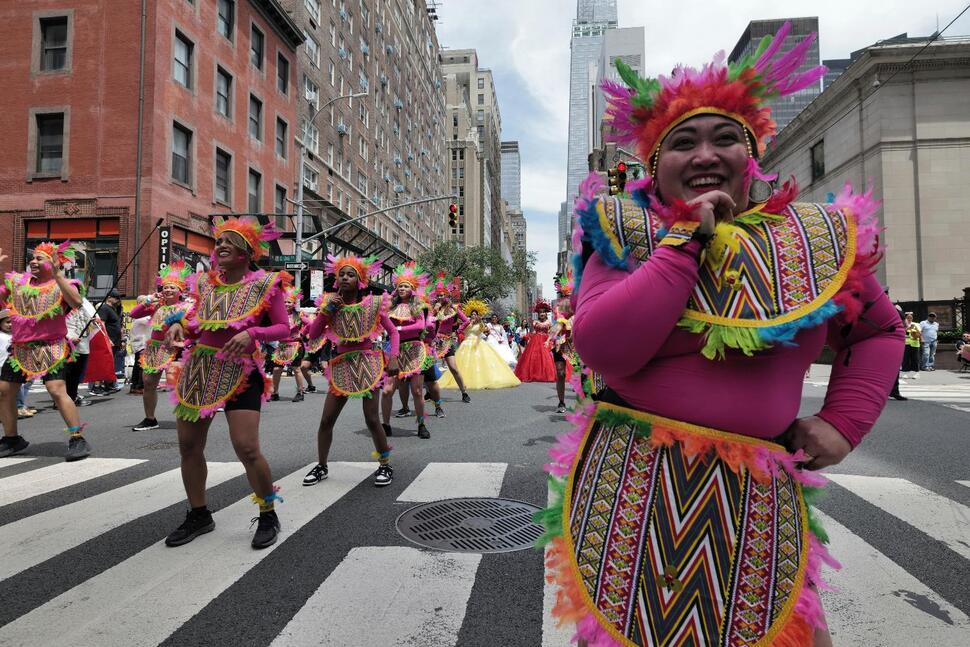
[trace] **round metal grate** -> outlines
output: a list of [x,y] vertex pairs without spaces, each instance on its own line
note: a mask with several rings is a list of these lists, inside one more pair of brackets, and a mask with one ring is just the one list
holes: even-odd
[[407,510],[398,517],[396,524],[399,533],[405,538],[418,545],[442,551],[473,553],[503,553],[531,548],[544,531],[543,527],[532,520],[534,514],[541,509],[531,504],[515,500],[496,498],[456,498],[421,504]]

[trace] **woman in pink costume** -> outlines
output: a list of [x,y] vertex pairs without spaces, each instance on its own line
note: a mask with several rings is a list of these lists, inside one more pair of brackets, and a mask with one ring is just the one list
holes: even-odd
[[552,349],[554,363],[556,374],[556,388],[558,400],[557,413],[566,413],[565,394],[565,388],[566,382],[577,368],[574,348],[572,342],[572,324],[573,312],[570,298],[573,292],[574,282],[571,270],[565,276],[561,277],[556,281],[556,286],[559,297],[556,302],[553,310],[555,323],[548,343]]
[[551,308],[548,303],[540,299],[535,305],[533,309],[537,316],[537,320],[531,323],[531,330],[524,350],[518,359],[515,369],[515,374],[521,382],[556,382],[556,372],[552,352],[548,344],[550,331],[553,325],[549,318]]
[[305,383],[301,365],[305,353],[301,338],[301,331],[304,325],[298,306],[301,299],[301,291],[292,286],[287,286],[284,291],[286,308],[289,325],[289,335],[280,341],[272,357],[273,364],[272,375],[272,390],[271,400],[275,401],[279,399],[278,390],[284,368],[290,366],[293,370],[297,386],[297,391],[292,402],[304,401]]
[[[462,402],[470,404],[470,399],[454,356],[458,347],[458,336],[463,333],[470,321],[460,307],[461,287],[461,277],[455,277],[449,282],[443,272],[439,273],[431,295],[432,304],[428,316],[429,324],[433,325],[432,348],[435,357],[444,361],[461,393]],[[441,407],[440,398],[435,401],[436,413]]]
[[140,358],[144,379],[143,403],[145,418],[137,425],[133,427],[134,431],[145,431],[159,428],[156,416],[157,390],[161,375],[177,359],[177,352],[182,340],[174,340],[171,347],[166,342],[166,336],[171,323],[182,319],[192,304],[182,298],[187,286],[186,282],[192,271],[183,261],[179,260],[160,270],[156,283],[159,289],[154,295],[145,297],[144,302],[135,306],[130,313],[132,318],[151,317],[151,335]]
[[4,435],[0,442],[0,458],[25,450],[30,443],[17,434],[16,393],[28,379],[41,378],[67,427],[68,445],[65,459],[72,462],[90,455],[90,445],[83,436],[76,405],[67,392],[65,378],[65,365],[73,360],[73,349],[67,338],[66,316],[71,309],[80,307],[82,303],[81,285],[64,277],[63,267],[74,260],[74,250],[68,241],[60,244],[45,242],[37,246],[30,261],[28,274],[8,273],[0,289],[0,302],[6,301],[12,319],[12,336],[10,354],[0,370],[0,420],[4,428]]
[[409,383],[415,412],[417,417],[418,437],[422,439],[430,439],[430,433],[425,423],[423,371],[433,364],[434,358],[424,340],[429,331],[425,310],[426,305],[419,295],[428,284],[428,277],[421,267],[412,261],[396,267],[393,274],[394,291],[388,315],[400,336],[399,372],[385,382],[382,397],[382,425],[387,436],[393,433],[389,423],[393,404],[393,395],[404,380]]
[[[378,465],[374,483],[378,487],[390,485],[393,479],[393,470],[390,464],[391,449],[379,419],[378,400],[373,396],[380,390],[385,373],[390,377],[398,372],[399,333],[387,315],[389,300],[388,294],[362,294],[372,277],[379,274],[381,263],[372,257],[364,258],[350,255],[338,257],[330,255],[326,269],[327,273],[335,275],[336,292],[322,294],[318,304],[318,314],[305,331],[306,338],[314,340],[326,337],[334,346],[334,357],[328,362],[327,373],[329,388],[318,432],[318,462],[303,479],[303,486],[312,486],[327,478],[329,473],[327,463],[335,423],[349,398],[361,398],[365,422],[371,433]],[[384,331],[390,337],[385,366],[385,353],[373,347]]]
[[[582,361],[602,376],[608,388],[576,410],[577,429],[560,437],[547,468],[562,499],[546,511],[548,563],[560,592],[554,614],[576,624],[579,641],[596,646],[661,644],[754,645],[831,645],[819,596],[825,536],[807,503],[824,480],[814,471],[841,462],[873,426],[893,385],[903,348],[898,316],[871,272],[879,258],[874,199],[845,190],[831,205],[796,203],[793,181],[774,191],[757,162],[775,128],[766,102],[817,82],[825,68],[798,73],[811,37],[778,56],[790,26],[786,24],[775,38],[767,37],[755,53],[727,67],[722,55],[701,69],[677,67],[670,78],[642,79],[620,61],[615,64],[626,85],[604,83],[614,133],[623,146],[633,145],[646,166],[647,177],[627,185],[630,196],[606,197],[598,177],[585,181],[576,207],[577,293],[572,337]],[[826,342],[837,352],[825,401],[818,414],[797,420],[803,376]]]
[[280,236],[270,224],[261,225],[254,217],[218,219],[214,222],[215,247],[212,253],[213,269],[190,277],[189,284],[192,309],[178,322],[173,321],[168,332],[169,341],[183,334],[190,341],[182,355],[181,366],[172,395],[177,423],[183,481],[191,508],[182,524],[165,539],[168,546],[181,546],[214,529],[214,522],[206,504],[206,465],[204,452],[208,431],[215,413],[224,407],[232,446],[244,467],[259,510],[258,526],[252,541],[252,548],[261,549],[274,544],[281,527],[274,505],[280,499],[273,484],[270,468],[260,449],[259,436],[260,408],[269,395],[269,381],[262,372],[263,359],[258,344],[285,338],[289,330],[280,275],[255,268],[255,261],[269,250],[268,241]]

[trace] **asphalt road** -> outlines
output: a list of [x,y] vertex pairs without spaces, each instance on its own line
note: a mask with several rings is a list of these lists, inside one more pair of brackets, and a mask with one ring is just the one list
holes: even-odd
[[[129,429],[142,418],[140,398],[119,394],[81,410],[94,451],[83,479],[60,462],[65,442],[57,412],[46,409],[20,427],[31,444],[22,462],[0,458],[0,540],[8,548],[0,572],[0,645],[459,645],[566,645],[570,636],[550,624],[547,611],[553,592],[544,587],[542,554],[534,549],[499,554],[461,555],[420,550],[396,532],[395,518],[417,502],[461,496],[498,496],[543,506],[548,492],[541,468],[555,435],[567,428],[551,385],[529,384],[510,390],[472,392],[472,404],[462,404],[454,391],[446,393],[447,419],[430,418],[431,440],[417,439],[414,418],[394,420],[394,484],[379,490],[372,485],[371,444],[357,403],[350,402],[338,424],[331,456],[331,479],[310,489],[298,484],[315,457],[315,432],[325,396],[309,393],[303,403],[288,402],[294,383],[286,380],[283,400],[265,405],[261,442],[285,501],[279,508],[284,533],[271,551],[255,552],[247,546],[255,507],[245,502],[250,490],[236,462],[221,416],[209,432],[210,508],[217,511],[217,531],[181,549],[165,549],[159,542],[184,516],[173,418],[168,414],[161,430],[136,433]],[[841,590],[824,595],[836,645],[970,645],[970,413],[928,400],[890,403],[871,435],[833,474],[829,495],[819,504],[833,535],[832,552],[846,567],[830,579]],[[825,386],[806,383],[803,415],[819,409]],[[30,402],[42,408],[50,402],[36,392]]]

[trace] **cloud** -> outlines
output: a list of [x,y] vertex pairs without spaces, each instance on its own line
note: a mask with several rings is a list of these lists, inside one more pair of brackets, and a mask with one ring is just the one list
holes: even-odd
[[565,169],[547,164],[535,165],[536,164],[523,164],[521,177],[522,187],[522,205],[525,212],[558,210],[559,206],[563,199],[565,189],[566,177]]

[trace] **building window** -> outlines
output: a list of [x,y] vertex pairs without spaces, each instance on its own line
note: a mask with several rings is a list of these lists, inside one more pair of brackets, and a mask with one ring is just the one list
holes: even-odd
[[321,9],[319,0],[304,0],[304,4],[311,19],[318,23],[320,22],[320,15]]
[[337,42],[337,33],[336,26],[332,21],[330,24],[330,41],[332,46],[336,48]]
[[251,29],[251,36],[250,59],[253,66],[260,70],[263,70],[264,55],[265,39],[264,35],[254,24]]
[[477,110],[477,121],[480,123],[484,121],[484,110]]
[[234,0],[218,0],[217,27],[218,33],[231,41],[233,37],[235,15],[235,4]]
[[173,124],[172,151],[172,179],[184,185],[191,185],[191,156],[192,132],[178,124]]
[[289,75],[289,62],[287,58],[282,55],[282,53],[278,53],[277,64],[277,89],[284,95],[288,93]]
[[274,210],[276,214],[281,215],[286,214],[286,201],[287,191],[285,187],[277,184],[275,187],[274,198]]
[[312,64],[316,67],[320,67],[320,47],[318,42],[311,36],[307,33],[306,48],[307,55]]
[[484,94],[478,94],[477,97],[477,104],[480,105],[484,105]]
[[304,165],[304,186],[312,191],[316,192],[318,191],[319,177],[319,173],[309,165]]
[[277,116],[276,123],[276,153],[281,159],[286,159],[287,155],[287,123],[282,119]]
[[332,60],[329,64],[329,78],[331,86],[335,86],[336,82],[335,65]]
[[36,172],[46,174],[58,174],[62,171],[64,152],[64,113],[36,114],[37,146]]
[[249,133],[252,138],[262,142],[262,113],[263,105],[261,101],[254,96],[250,94],[249,107]]
[[332,167],[334,162],[334,146],[332,143],[328,143],[327,148],[327,152],[326,161],[328,165]]
[[319,129],[305,120],[303,122],[303,139],[305,147],[314,154],[318,154],[319,142]]
[[313,110],[316,111],[318,106],[319,94],[319,89],[315,83],[306,75],[304,75],[305,98],[311,105]]
[[483,77],[481,77],[477,79],[477,85],[478,89],[484,89],[485,85]]
[[215,173],[214,196],[215,200],[230,206],[231,200],[231,155],[223,150],[217,148],[215,160]]
[[40,71],[56,71],[65,69],[67,65],[68,37],[68,16],[63,16],[40,18],[41,45],[40,58]]
[[231,118],[232,102],[231,103],[232,91],[232,76],[222,68],[218,66],[216,77],[216,111],[227,118]]
[[174,63],[173,74],[176,81],[187,88],[192,88],[192,63],[194,44],[185,36],[180,32],[176,31],[175,37],[174,54]]
[[815,182],[825,176],[824,149],[824,139],[812,146],[810,150],[811,162],[811,174],[812,182]]
[[248,212],[252,214],[256,214],[261,212],[261,174],[253,169],[249,169],[248,176],[248,200],[247,204]]

